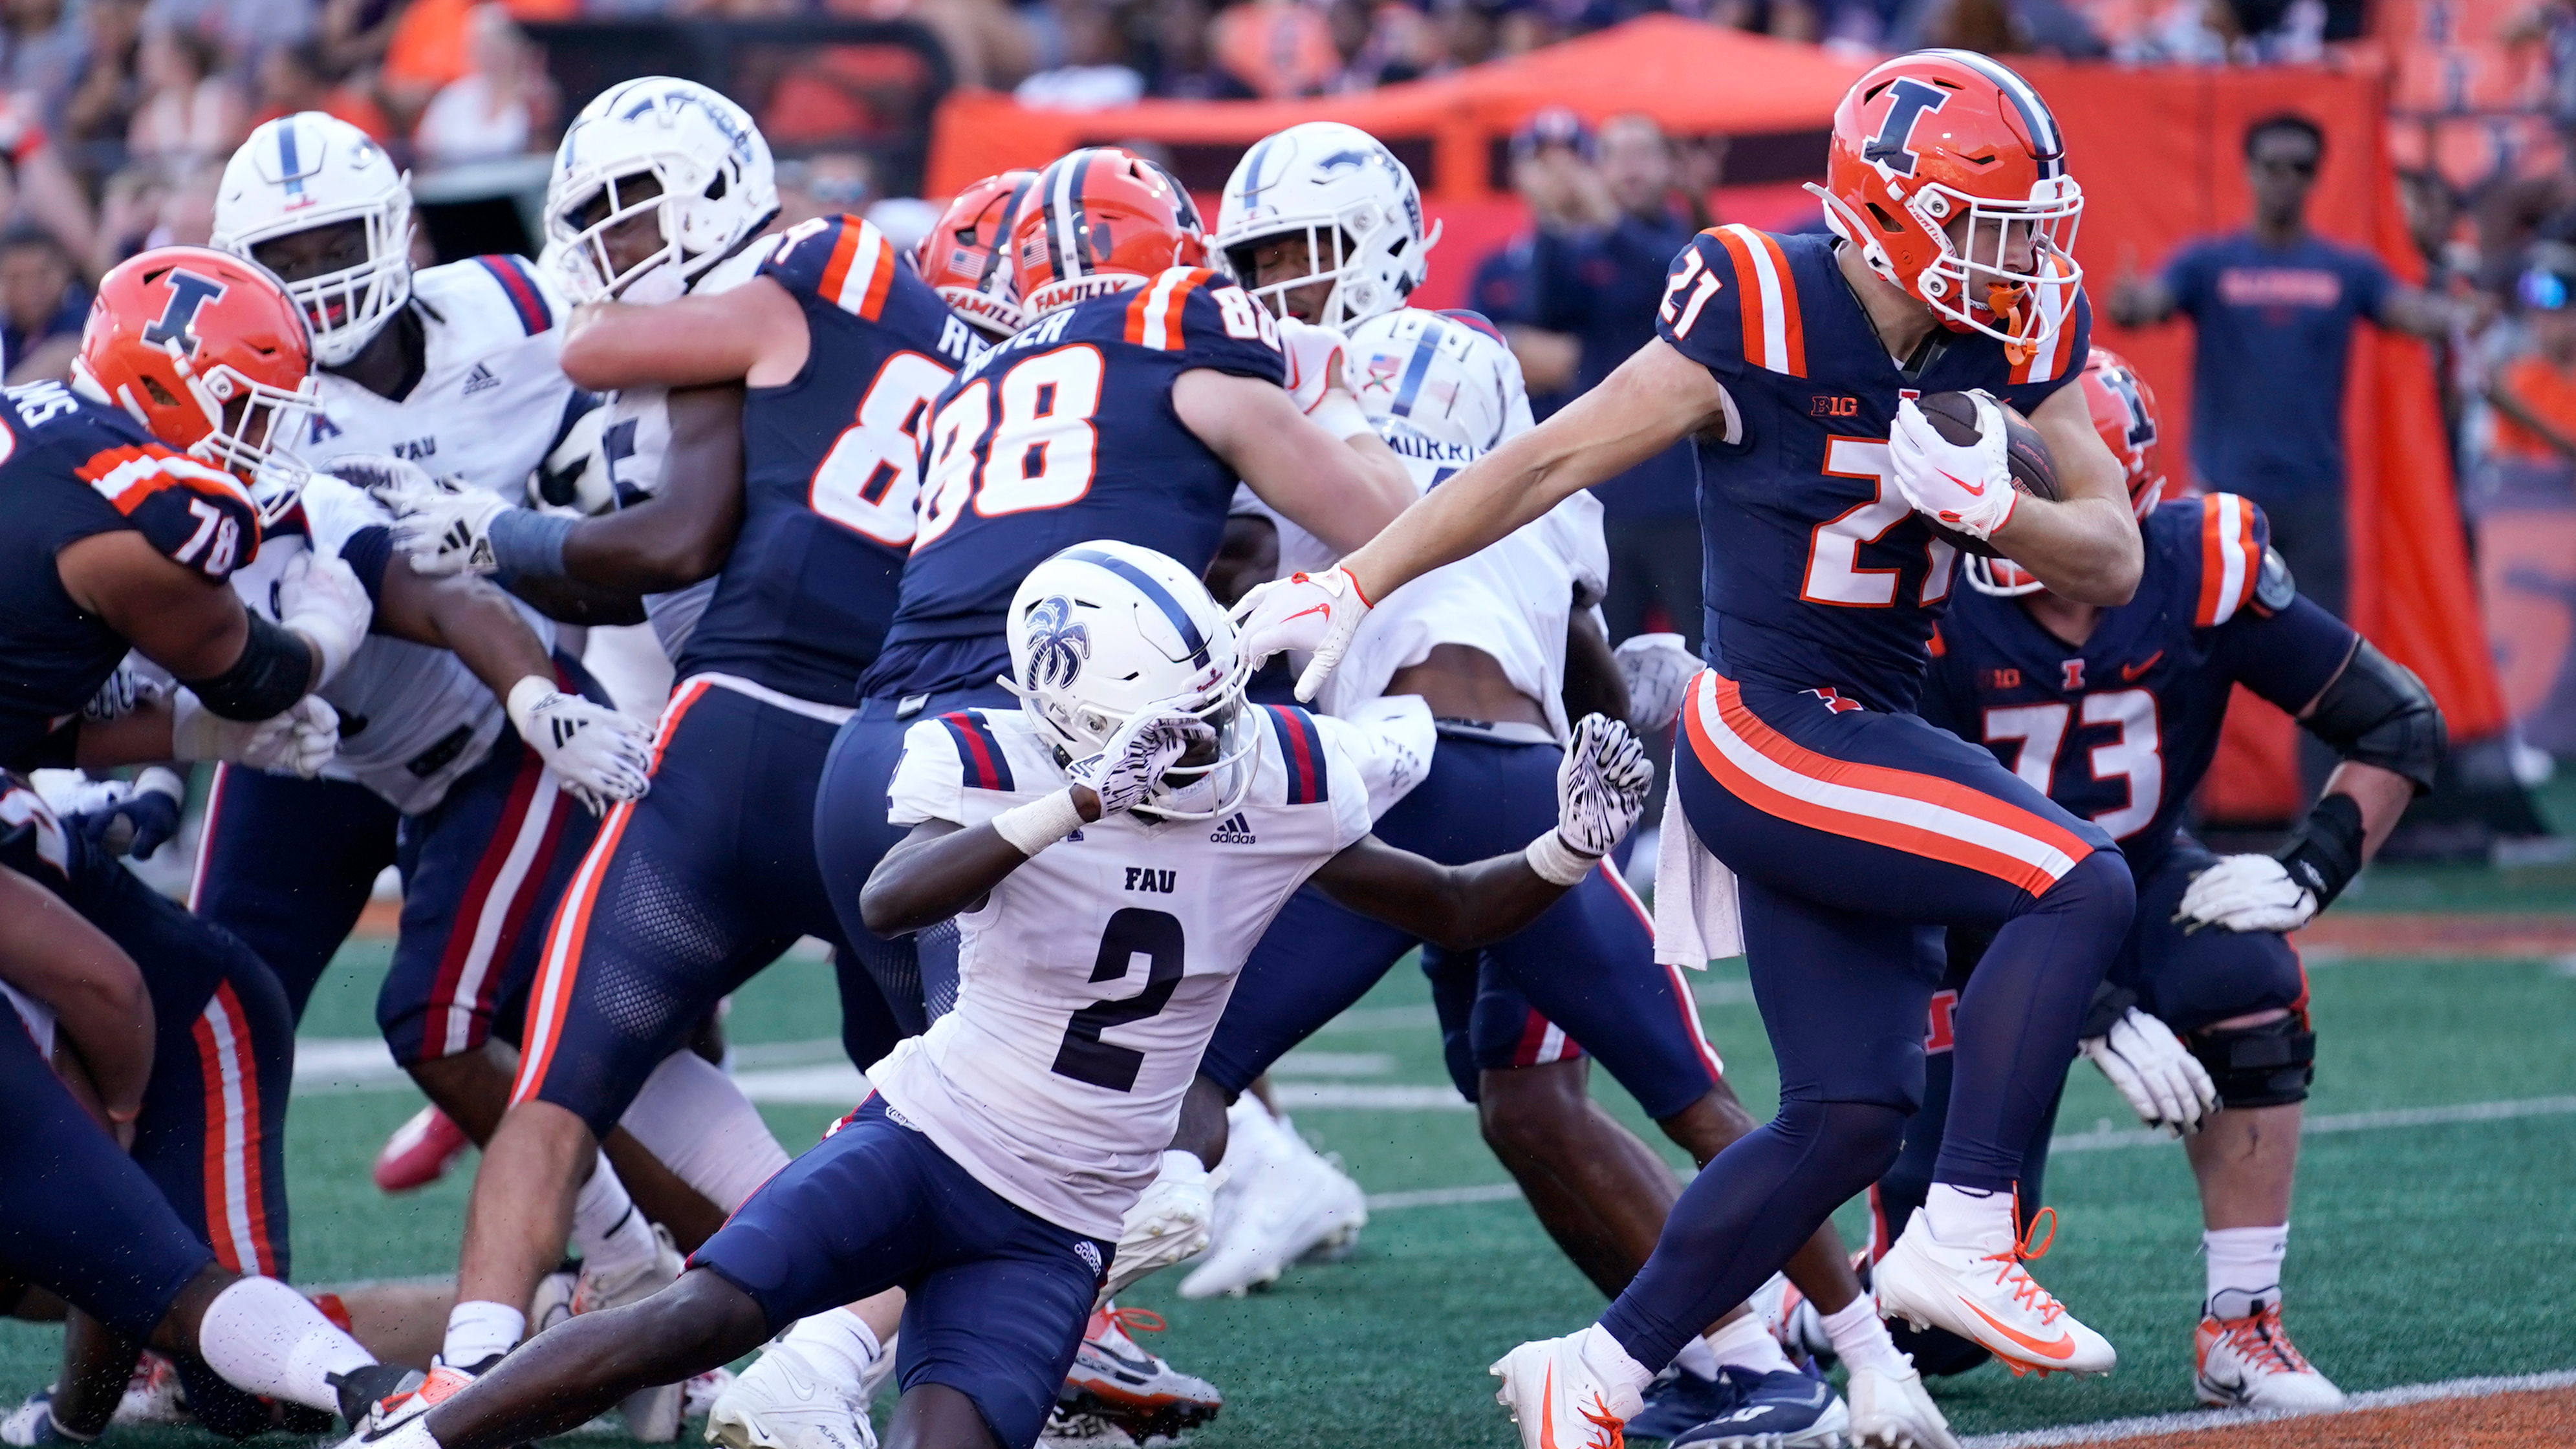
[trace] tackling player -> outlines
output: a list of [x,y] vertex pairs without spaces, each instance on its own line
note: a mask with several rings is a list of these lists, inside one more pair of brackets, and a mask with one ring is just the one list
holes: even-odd
[[[2080,1043],[2149,1124],[2183,1132],[2205,1219],[2206,1297],[2195,1344],[2198,1397],[2224,1407],[2315,1410],[2341,1402],[2341,1392],[2302,1358],[2280,1324],[2281,1276],[2302,1113],[2316,1054],[2300,960],[2285,937],[2333,902],[2432,779],[2445,747],[2441,713],[2417,679],[2297,590],[2254,503],[2226,493],[2163,502],[2153,395],[2122,359],[2096,347],[2079,381],[2102,439],[2123,460],[2145,536],[2146,564],[2137,597],[2111,609],[2060,596],[2008,562],[1974,560],[1965,595],[1941,625],[1921,707],[1925,718],[1989,749],[2024,780],[2117,839],[2137,880],[2139,910]],[[2291,714],[2343,759],[2305,823],[2276,855],[2212,855],[2178,825],[2216,750],[2232,687],[2239,683]],[[1925,1197],[1952,1077],[1946,1017],[1984,942],[1952,935],[1952,974],[1934,999],[1927,1095],[1896,1164],[1876,1188],[1881,1247]],[[1982,1362],[1984,1350],[1943,1335],[1916,1351],[1927,1368]],[[2035,1208],[2048,1136],[2035,1136],[2020,1181]]]
[[[1246,955],[1285,897],[1304,879],[1426,938],[1470,946],[1527,923],[1592,868],[1635,818],[1652,770],[1623,727],[1591,716],[1578,725],[1559,780],[1560,822],[1518,854],[1446,868],[1370,837],[1364,786],[1338,724],[1294,708],[1249,705],[1230,623],[1188,566],[1136,546],[1094,541],[1070,547],[1033,570],[1009,603],[1009,650],[1021,708],[957,711],[916,722],[891,786],[891,812],[911,833],[868,880],[863,906],[869,927],[890,934],[956,921],[962,970],[955,1008],[873,1070],[877,1093],[743,1207],[675,1285],[639,1306],[573,1321],[402,1428],[352,1441],[419,1449],[501,1449],[575,1424],[631,1386],[725,1361],[812,1309],[898,1283],[912,1288],[893,1441],[936,1449],[1024,1448],[1037,1440],[1114,1255],[1123,1215],[1155,1176],[1192,1072]],[[1254,842],[1212,843],[1195,823],[1242,814]]]
[[[2068,383],[2084,354],[2090,316],[2067,245],[2082,206],[2053,117],[2027,82],[1980,54],[1932,50],[1885,61],[1858,80],[1837,109],[1824,202],[1835,236],[1771,236],[1742,226],[1711,229],[1676,258],[1653,340],[1594,391],[1448,481],[1336,570],[1272,584],[1245,602],[1248,650],[1311,649],[1308,695],[1338,661],[1375,598],[1472,552],[1678,438],[1697,437],[1711,579],[1703,672],[1686,704],[1674,786],[1689,829],[1727,868],[1735,912],[1708,911],[1713,933],[1740,932],[1783,1078],[1780,1116],[1732,1145],[1683,1192],[1648,1263],[1594,1328],[1516,1349],[1493,1366],[1528,1447],[1581,1441],[1636,1414],[1641,1390],[1687,1340],[1750,1292],[1894,1159],[1923,1087],[1921,1037],[1941,925],[1997,927],[1980,976],[1960,1001],[1950,1127],[1927,1204],[1877,1271],[1881,1310],[1918,1314],[2041,1369],[2107,1372],[2114,1351],[2027,1276],[2012,1190],[2092,994],[2127,928],[2134,896],[2127,868],[2108,836],[1913,712],[1931,632],[1952,588],[1955,553],[1931,519],[2001,552],[2066,596],[2117,605],[2135,590],[2141,546],[2119,473]],[[2019,494],[2010,476],[1998,405],[1980,401],[1976,444],[1946,442],[1909,394],[1985,388],[2030,417],[2054,458],[2062,502]],[[1851,1367],[1852,1433],[1865,1441],[1950,1442],[1912,1367],[1891,1348]],[[1658,899],[1693,902],[1687,880],[1666,880]]]

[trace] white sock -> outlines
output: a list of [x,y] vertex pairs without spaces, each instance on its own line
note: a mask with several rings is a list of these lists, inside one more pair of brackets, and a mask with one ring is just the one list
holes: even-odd
[[859,1400],[865,1374],[883,1351],[875,1332],[854,1312],[843,1306],[812,1315],[795,1322],[783,1337],[782,1346],[794,1349],[819,1376],[838,1385],[853,1401]]
[[1594,1370],[1640,1394],[1659,1371],[1641,1364],[1605,1329],[1596,1322],[1576,1336],[1576,1344],[1586,1363]]
[[1937,1182],[1932,1184],[1922,1211],[1927,1215],[1929,1228],[1934,1239],[1951,1246],[1984,1246],[1991,1240],[2011,1241],[2015,1233],[2013,1194],[2005,1192],[1988,1192]]
[[578,1193],[573,1218],[573,1237],[582,1254],[585,1269],[596,1279],[621,1279],[656,1261],[659,1247],[646,1220],[634,1204],[604,1154],[597,1159],[594,1172]]
[[621,1127],[692,1189],[727,1211],[739,1205],[791,1159],[737,1085],[724,1071],[685,1048],[665,1059],[649,1077],[619,1122]]
[[1896,1349],[1871,1297],[1865,1292],[1837,1313],[1818,1315],[1838,1357],[1850,1368],[1873,1367],[1899,1374],[1911,1368],[1911,1359]]
[[1771,1334],[1761,1315],[1749,1312],[1723,1324],[1703,1340],[1712,1351],[1719,1363],[1765,1374],[1793,1370],[1778,1342]]
[[2283,1226],[2206,1230],[2202,1238],[2206,1257],[2207,1313],[2222,1319],[2254,1316],[2265,1302],[2277,1304],[2282,1266],[2286,1255],[2288,1225]]
[[485,1300],[463,1300],[452,1307],[439,1359],[445,1365],[466,1370],[497,1354],[503,1354],[514,1348],[524,1335],[526,1322],[523,1310],[504,1304]]
[[1684,1344],[1674,1357],[1674,1367],[1701,1380],[1715,1380],[1720,1364],[1707,1339],[1694,1338]]
[[209,1366],[229,1383],[250,1393],[326,1411],[337,1411],[337,1395],[327,1376],[374,1364],[374,1356],[330,1322],[312,1302],[284,1283],[268,1277],[244,1277],[222,1291],[210,1302],[199,1325],[197,1351]]

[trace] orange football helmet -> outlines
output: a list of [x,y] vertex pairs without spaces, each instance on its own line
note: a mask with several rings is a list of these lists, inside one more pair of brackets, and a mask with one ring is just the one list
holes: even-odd
[[[2077,380],[2096,432],[2122,466],[2134,513],[2143,521],[2161,500],[2166,481],[2160,466],[2158,408],[2152,389],[2127,360],[2106,347],[2092,347]],[[2009,559],[1970,556],[1963,559],[1970,585],[1985,594],[2007,597],[2029,594],[2043,587],[2039,581]]]
[[961,190],[914,251],[917,270],[963,319],[997,341],[1019,330],[1028,319],[1019,302],[1009,246],[1014,220],[1039,173],[1015,169],[976,181]]
[[284,516],[300,492],[304,472],[286,449],[298,438],[315,403],[310,339],[305,314],[274,276],[256,263],[205,247],[177,246],[149,250],[111,269],[102,279],[83,333],[74,376],[124,408],[162,443],[253,481],[264,524]]
[[1011,257],[1024,309],[1030,320],[1077,300],[1132,289],[1172,266],[1205,266],[1209,253],[1195,203],[1167,171],[1122,149],[1104,147],[1073,150],[1044,168],[1013,223]]
[[[2047,342],[2071,305],[2081,272],[2070,254],[2083,203],[2082,190],[2065,171],[2063,134],[2037,91],[2011,70],[1981,53],[1925,49],[1882,62],[1858,80],[1836,108],[1825,185],[1807,187],[1823,201],[1827,222],[1881,276],[1926,303],[1952,330],[1975,331],[2004,341],[2018,363]],[[1955,241],[1949,228],[1965,216],[1967,225]]]

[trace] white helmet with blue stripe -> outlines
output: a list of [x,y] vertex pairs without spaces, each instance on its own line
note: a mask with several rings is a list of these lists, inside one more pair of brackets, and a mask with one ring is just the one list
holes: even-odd
[[324,365],[344,364],[356,356],[411,296],[409,178],[363,130],[324,113],[306,111],[271,120],[256,128],[229,160],[219,183],[210,242],[215,248],[280,271],[260,250],[283,237],[324,228],[352,227],[347,264],[284,284],[288,293],[307,315],[315,361]]
[[[641,304],[675,301],[701,276],[761,230],[778,211],[773,157],[750,114],[722,94],[696,82],[670,77],[645,77],[614,85],[581,109],[559,144],[544,206],[547,262],[570,300],[583,303],[612,298]],[[649,213],[656,218],[662,245],[647,257],[621,268],[611,258],[607,236],[623,223]]]
[[1104,539],[1072,545],[1030,571],[1013,598],[1006,624],[1014,675],[1000,679],[1067,763],[1097,754],[1124,722],[1151,707],[1177,708],[1196,714],[1217,730],[1217,748],[1208,758],[1183,757],[1137,810],[1176,819],[1204,819],[1231,812],[1242,803],[1257,770],[1264,732],[1244,698],[1252,662],[1238,651],[1232,622],[1193,572],[1158,551]]
[[1478,313],[1404,309],[1368,320],[1350,331],[1345,372],[1365,413],[1399,455],[1432,457],[1407,446],[1416,439],[1439,449],[1437,457],[1462,464],[1500,444],[1516,422],[1526,425],[1528,414],[1522,369],[1497,330]]
[[[1426,276],[1425,252],[1439,239],[1436,225],[1426,238],[1421,198],[1414,177],[1384,144],[1355,126],[1321,120],[1292,126],[1253,144],[1224,186],[1214,243],[1244,287],[1280,315],[1289,315],[1285,294],[1320,283],[1332,286],[1313,322],[1340,329],[1401,307]],[[1253,257],[1263,243],[1302,234],[1309,245],[1309,269],[1296,277],[1258,286]]]

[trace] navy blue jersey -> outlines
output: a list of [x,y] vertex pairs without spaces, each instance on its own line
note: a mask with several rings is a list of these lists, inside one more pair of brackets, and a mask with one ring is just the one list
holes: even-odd
[[990,680],[1007,665],[1005,614],[1019,583],[1038,563],[1075,542],[1109,538],[1156,549],[1197,570],[1213,560],[1237,481],[1234,470],[1183,425],[1170,401],[1174,380],[1186,370],[1209,369],[1281,383],[1285,370],[1273,319],[1237,286],[1204,269],[1173,268],[1133,291],[1087,299],[1044,317],[960,372],[938,403],[926,443],[920,522],[883,664],[871,671],[862,692],[870,696],[908,695]]
[[2348,660],[2357,637],[2348,625],[2298,594],[2257,506],[2234,494],[2168,500],[2146,519],[2144,573],[2133,600],[2104,614],[2082,647],[2070,647],[2045,630],[2018,601],[1965,591],[1940,627],[1920,711],[1927,720],[1990,749],[2022,779],[2116,838],[2142,880],[2175,839],[2178,819],[2212,760],[2233,686],[2240,684],[2294,715],[2314,700]]
[[2017,362],[1999,341],[1981,334],[1936,332],[1912,372],[1891,358],[1836,263],[1834,238],[1818,234],[1775,236],[1734,224],[1703,231],[1674,260],[1658,318],[1658,334],[1726,386],[1741,426],[1735,442],[1699,441],[1699,510],[1704,549],[1705,653],[1727,675],[1798,689],[1830,687],[1875,709],[1910,710],[1920,685],[1926,642],[1952,594],[1956,558],[1888,477],[1887,439],[1901,394],[1985,388],[2026,415],[2076,375],[2087,352],[2091,313],[2080,290],[2052,289],[2042,303],[2060,316],[2044,347]]
[[679,675],[720,671],[807,700],[846,705],[862,670],[875,658],[894,613],[896,583],[914,535],[917,439],[933,399],[980,344],[873,226],[850,216],[810,220],[784,234],[758,268],[799,300],[811,336],[806,364],[790,383],[747,389],[743,412],[744,510],[740,528],[712,598],[676,663]]
[[80,396],[60,383],[44,382],[8,389],[0,413],[0,519],[0,655],[0,766],[26,767],[67,763],[72,734],[54,732],[73,720],[130,649],[127,642],[73,601],[61,582],[56,557],[68,544],[122,528],[140,532],[161,554],[217,583],[257,554],[258,509],[234,475],[164,448],[124,410]]

